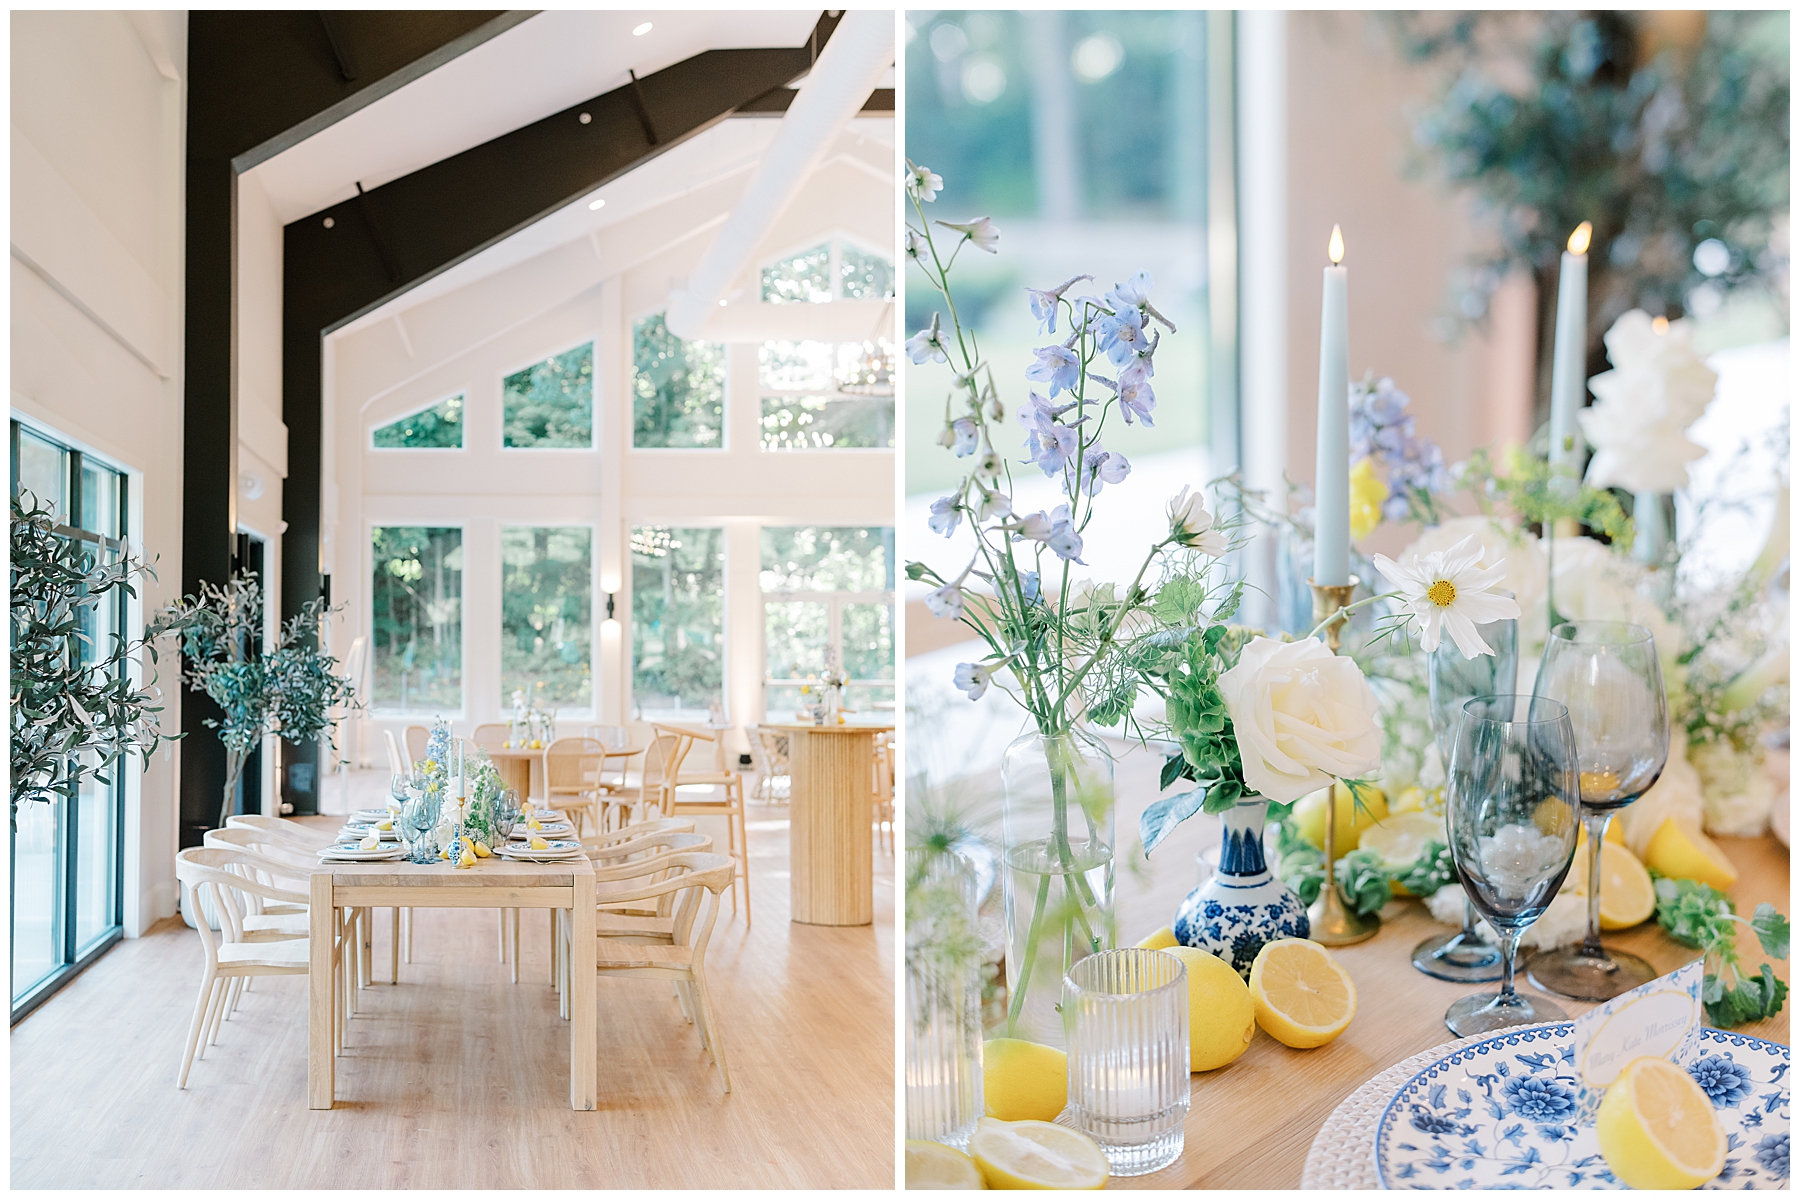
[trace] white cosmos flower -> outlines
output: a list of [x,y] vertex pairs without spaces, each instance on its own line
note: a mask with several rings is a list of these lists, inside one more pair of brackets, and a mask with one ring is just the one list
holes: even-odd
[[1517,600],[1492,593],[1506,576],[1505,562],[1484,568],[1480,565],[1483,549],[1476,537],[1468,536],[1446,550],[1418,556],[1404,565],[1378,553],[1373,560],[1377,568],[1402,593],[1404,604],[1411,614],[1425,652],[1436,650],[1446,630],[1466,659],[1494,652],[1478,634],[1477,625],[1521,615]]
[[1205,506],[1202,493],[1184,486],[1181,492],[1168,503],[1171,535],[1181,545],[1191,547],[1213,557],[1221,557],[1228,551],[1229,544],[1225,536],[1214,527],[1214,519]]
[[963,233],[979,249],[991,254],[997,254],[997,245],[1000,234],[993,226],[990,217],[983,216],[966,223],[957,223],[938,221],[938,225]]

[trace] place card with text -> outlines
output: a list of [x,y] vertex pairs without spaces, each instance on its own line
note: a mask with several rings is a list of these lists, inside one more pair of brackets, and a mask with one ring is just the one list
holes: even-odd
[[1683,1066],[1698,1047],[1698,1032],[1703,1022],[1702,989],[1704,975],[1703,960],[1697,960],[1595,1008],[1575,1019],[1572,1039],[1576,1074],[1582,1085],[1577,1122],[1591,1123],[1605,1091],[1634,1059],[1656,1056]]

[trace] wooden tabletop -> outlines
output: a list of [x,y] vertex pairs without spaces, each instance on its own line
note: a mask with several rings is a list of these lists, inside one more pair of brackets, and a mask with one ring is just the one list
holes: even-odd
[[[360,887],[572,887],[574,873],[592,870],[591,860],[583,856],[561,862],[527,862],[494,856],[478,860],[472,868],[458,868],[447,862],[420,864],[396,860],[322,863],[317,870],[331,874],[335,888]],[[427,896],[407,903],[412,907],[430,907]]]
[[[1498,984],[1460,985],[1429,978],[1410,965],[1411,950],[1420,941],[1449,930],[1431,919],[1418,899],[1398,899],[1385,906],[1381,931],[1366,942],[1332,951],[1357,983],[1358,1009],[1348,1029],[1330,1044],[1313,1050],[1290,1050],[1259,1030],[1243,1056],[1225,1068],[1194,1075],[1183,1157],[1170,1167],[1144,1177],[1109,1179],[1107,1188],[1297,1188],[1313,1138],[1337,1104],[1368,1079],[1410,1056],[1454,1039],[1442,1020],[1448,1005],[1472,991],[1495,990]],[[1115,742],[1117,798],[1115,897],[1120,945],[1130,945],[1170,922],[1182,898],[1199,883],[1195,855],[1219,840],[1219,818],[1202,815],[1185,822],[1147,861],[1137,847],[1138,816],[1159,794],[1156,775],[1162,761],[1138,749],[1127,752]],[[1765,899],[1788,913],[1789,862],[1787,849],[1770,836],[1754,839],[1717,839],[1741,873],[1729,895],[1745,915]],[[1672,941],[1653,922],[1605,937],[1606,944],[1640,955],[1666,972],[1697,958],[1698,953]],[[1790,1019],[1786,1009],[1774,1018],[1736,1031],[1788,1044]],[[1752,967],[1764,960],[1753,933],[1744,930],[1739,951]],[[1553,999],[1573,1017],[1593,1006],[1558,997]],[[1775,974],[1787,981],[1788,963],[1775,962]]]
[[870,723],[818,724],[795,722],[791,723],[767,723],[760,727],[790,733],[794,732],[815,733],[863,733],[890,732],[895,728],[892,724]]

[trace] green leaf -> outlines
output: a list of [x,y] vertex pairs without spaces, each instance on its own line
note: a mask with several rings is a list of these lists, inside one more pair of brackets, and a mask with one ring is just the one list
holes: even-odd
[[1776,910],[1772,904],[1765,902],[1758,905],[1753,914],[1751,925],[1757,935],[1764,953],[1773,958],[1784,960],[1789,956],[1789,923],[1787,918]]
[[1157,800],[1147,807],[1140,818],[1140,836],[1146,856],[1182,822],[1200,810],[1206,798],[1206,788],[1198,788],[1171,797]]

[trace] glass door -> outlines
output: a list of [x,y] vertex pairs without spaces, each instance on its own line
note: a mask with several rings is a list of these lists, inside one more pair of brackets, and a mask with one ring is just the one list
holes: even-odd
[[[122,937],[124,804],[122,772],[112,771],[110,783],[86,777],[76,798],[25,804],[17,814],[10,835],[12,956],[9,965],[13,1018],[15,1022]],[[98,555],[110,557],[124,553],[128,506],[125,474],[14,420],[10,425],[14,492],[30,494],[52,512],[58,534],[87,544]],[[89,661],[125,632],[126,598],[121,590],[80,612],[81,636],[74,648]]]
[[892,719],[895,694],[892,597],[885,593],[788,593],[764,598],[765,659],[765,719],[772,722],[796,721],[802,705],[813,699],[800,690],[830,666],[841,665],[850,679],[844,690],[844,705],[849,722],[886,723]]

